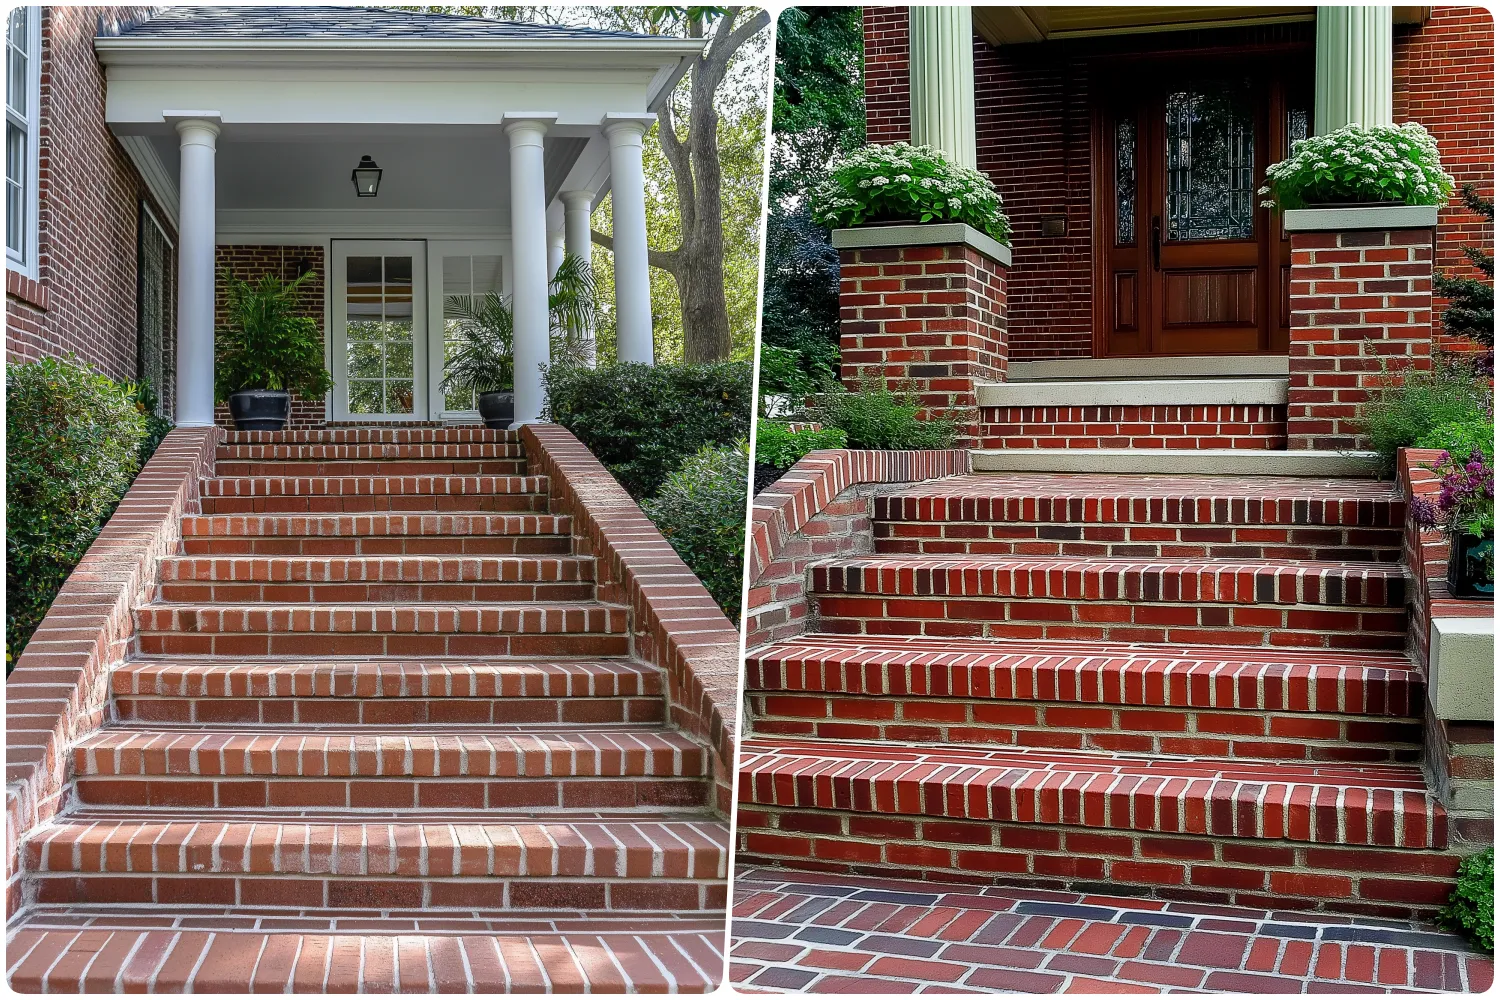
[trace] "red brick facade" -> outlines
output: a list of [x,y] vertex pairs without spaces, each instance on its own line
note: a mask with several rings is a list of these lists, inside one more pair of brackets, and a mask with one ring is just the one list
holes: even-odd
[[1290,368],[1288,394],[1287,445],[1289,449],[1351,449],[1369,445],[1357,428],[1358,407],[1391,371],[1431,367],[1432,329],[1432,231],[1410,230],[1293,233],[1292,238]]
[[[996,48],[975,37],[976,126],[979,166],[999,187],[1012,223],[1015,254],[1008,289],[1010,359],[1092,356],[1092,215],[1089,85],[1091,65],[1100,57],[1158,49],[1223,47],[1288,52],[1312,74],[1314,30],[1309,24],[1136,35]],[[1422,26],[1397,25],[1394,44],[1395,120],[1420,122],[1436,136],[1445,164],[1461,183],[1474,181],[1485,195],[1493,194],[1493,19],[1478,7],[1436,7]],[[905,8],[865,8],[865,75],[867,131],[871,143],[910,139],[908,18]],[[1438,265],[1466,269],[1460,246],[1493,242],[1489,227],[1460,206],[1444,209],[1438,230]],[[1048,216],[1066,217],[1064,236],[1041,237],[1041,219]]]
[[[153,202],[139,174],[104,121],[105,77],[92,48],[99,27],[141,19],[148,8],[43,6],[39,155],[39,270],[36,282],[8,272],[6,304],[6,358],[11,364],[72,353],[116,380],[137,378],[137,244],[141,202],[147,202],[172,238],[174,221]],[[171,386],[157,387],[170,399]]]
[[983,448],[1066,448],[1281,449],[1285,447],[1286,407],[1272,405],[1155,405],[1151,406],[985,407],[981,410],[980,441]]
[[[301,315],[314,318],[326,343],[325,314],[326,271],[324,247],[320,245],[221,245],[216,248],[216,274],[228,273],[243,280],[254,281],[266,274],[273,274],[290,281],[311,268],[316,274],[303,288],[299,300]],[[288,427],[298,429],[321,427],[327,423],[324,400],[306,400],[294,396]],[[224,285],[221,277],[215,280],[216,328],[224,322]],[[220,426],[232,429],[233,423],[227,405],[218,404],[215,411],[215,421]]]
[[969,246],[956,245],[842,250],[840,291],[842,376],[846,384],[857,389],[861,376],[879,372],[892,387],[908,386],[919,394],[928,415],[949,414],[958,422],[958,446],[973,446],[978,440],[978,403],[975,391],[979,384],[1004,380],[1006,369],[1006,268]]

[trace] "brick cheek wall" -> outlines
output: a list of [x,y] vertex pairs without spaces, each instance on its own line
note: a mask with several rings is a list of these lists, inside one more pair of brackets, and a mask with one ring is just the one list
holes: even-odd
[[1364,448],[1368,443],[1354,424],[1358,409],[1383,378],[1383,369],[1430,368],[1432,344],[1432,232],[1428,230],[1384,230],[1352,232],[1301,232],[1292,234],[1291,311],[1287,446],[1290,450]]
[[[1437,140],[1445,169],[1454,175],[1459,185],[1472,182],[1483,195],[1493,198],[1495,161],[1494,78],[1494,17],[1482,7],[1430,7],[1427,21],[1418,29],[1396,29],[1393,49],[1394,121],[1419,121]],[[1490,247],[1494,241],[1493,225],[1468,211],[1457,198],[1442,208],[1439,216],[1436,266],[1457,276],[1479,276],[1462,252],[1463,245]],[[1441,334],[1442,299],[1434,305],[1434,327]],[[1458,338],[1454,345],[1469,346],[1469,342]],[[1448,347],[1449,337],[1439,341]]]
[[[274,274],[286,280],[294,279],[310,267],[317,273],[303,288],[299,302],[301,315],[313,318],[318,325],[320,337],[326,341],[325,316],[325,289],[326,273],[324,248],[320,246],[225,245],[216,247],[216,275],[227,272],[238,278],[252,282],[266,274]],[[294,395],[288,427],[297,429],[318,428],[326,425],[325,407],[323,399],[306,400]],[[225,288],[221,278],[216,277],[215,300],[215,328],[222,327],[226,319],[224,308]],[[218,404],[215,410],[216,425],[232,429],[233,422],[226,404]]]
[[[152,202],[139,175],[104,121],[105,77],[91,46],[100,21],[120,23],[142,19],[149,8],[127,7],[114,8],[49,6],[43,10],[39,158],[39,282],[7,277],[6,358],[12,364],[72,353],[118,381],[137,378],[137,243],[140,202]],[[153,210],[172,238],[172,220],[153,202]],[[170,401],[171,386],[159,387]]]
[[909,388],[920,396],[927,416],[949,413],[959,423],[959,447],[971,447],[978,442],[979,417],[976,385],[1004,380],[1007,363],[1005,318],[1006,268],[965,245],[842,250],[840,289],[842,379],[856,389],[861,375],[879,371],[890,386]]
[[981,448],[1233,448],[1270,450],[1285,449],[1285,407],[1269,405],[1213,405],[1163,406],[989,407],[981,409],[980,444]]

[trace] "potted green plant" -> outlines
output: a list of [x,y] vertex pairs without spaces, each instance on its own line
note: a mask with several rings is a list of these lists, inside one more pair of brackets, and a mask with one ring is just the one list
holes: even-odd
[[1286,209],[1366,205],[1443,205],[1454,190],[1454,179],[1442,169],[1436,140],[1418,123],[1397,126],[1370,126],[1350,125],[1296,142],[1291,156],[1267,168],[1265,185],[1257,193],[1272,197],[1262,205]]
[[218,402],[227,402],[238,430],[283,430],[289,416],[291,392],[309,400],[322,397],[334,383],[323,363],[323,346],[317,321],[299,313],[299,295],[316,273],[310,270],[290,282],[268,273],[253,283],[223,272],[225,324],[216,331],[215,389]]
[[815,220],[834,229],[881,223],[962,222],[1008,246],[1011,232],[998,192],[988,177],[976,170],[953,163],[942,151],[930,146],[899,142],[861,147],[836,161],[830,172],[811,192],[810,203]]
[[[444,391],[475,392],[480,416],[488,428],[506,428],[514,419],[514,340],[513,317],[509,300],[492,291],[479,296],[448,296],[445,315],[460,322],[464,338],[445,364]],[[591,365],[594,360],[594,344],[588,333],[594,326],[597,308],[596,290],[588,264],[581,257],[566,255],[549,285],[552,365]]]
[[1410,517],[1422,528],[1444,530],[1450,538],[1448,584],[1450,593],[1453,597],[1492,599],[1494,592],[1494,500],[1492,463],[1478,447],[1462,460],[1446,450],[1432,468],[1440,477],[1440,487],[1435,499],[1422,495],[1413,498]]

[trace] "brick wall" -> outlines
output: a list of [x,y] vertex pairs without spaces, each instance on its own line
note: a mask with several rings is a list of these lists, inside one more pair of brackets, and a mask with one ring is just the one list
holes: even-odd
[[[1291,50],[1311,73],[1314,29],[1308,24],[1140,35],[996,48],[975,36],[976,128],[979,168],[989,174],[1001,192],[1012,222],[1015,255],[1007,289],[1011,360],[1091,356],[1092,303],[1091,162],[1088,90],[1092,62],[1122,52],[1218,46]],[[1396,121],[1418,120],[1436,136],[1446,165],[1461,182],[1474,181],[1487,195],[1493,192],[1493,20],[1481,7],[1436,7],[1424,25],[1396,28],[1394,55]],[[908,21],[905,8],[865,8],[866,118],[871,143],[910,139]],[[1460,247],[1466,243],[1490,245],[1491,227],[1457,206],[1441,213],[1438,264],[1468,273]],[[1066,217],[1065,236],[1041,238],[1041,218],[1059,215]]]
[[1291,313],[1287,440],[1289,450],[1366,448],[1368,442],[1355,424],[1358,408],[1385,377],[1384,371],[1431,367],[1431,311],[1432,231],[1415,229],[1344,232],[1298,232],[1292,234]]
[[1004,380],[1006,368],[1006,268],[964,243],[944,246],[889,247],[841,250],[840,294],[842,379],[852,388],[857,388],[862,374],[881,373],[892,387],[908,387],[918,394],[928,415],[948,414],[959,424],[957,445],[971,448],[978,440],[978,407],[976,385]]
[[[291,281],[310,268],[317,273],[303,288],[299,298],[300,314],[314,319],[318,326],[320,337],[326,339],[325,318],[325,255],[323,246],[221,245],[216,248],[216,276],[227,272],[238,278],[252,282],[266,274],[274,274]],[[293,397],[288,427],[301,429],[325,426],[325,401]],[[216,329],[225,322],[224,303],[225,289],[221,278],[216,278],[215,304],[216,308]],[[232,429],[233,423],[227,405],[219,404],[215,410],[215,421],[220,426]]]
[[1285,449],[1286,407],[1273,405],[1227,405],[1043,406],[985,407],[981,409],[980,448],[1079,448]]
[[[101,21],[121,23],[142,18],[148,7],[43,7],[40,124],[39,281],[28,282],[15,275],[7,280],[6,357],[11,364],[72,353],[117,380],[137,378],[137,243],[140,203],[152,201],[139,175],[104,121],[105,76],[91,45]],[[152,208],[172,237],[172,220],[153,202]]]

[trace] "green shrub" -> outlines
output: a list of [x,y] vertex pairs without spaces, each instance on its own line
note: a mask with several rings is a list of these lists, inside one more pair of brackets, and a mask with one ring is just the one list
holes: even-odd
[[684,461],[668,478],[657,496],[643,504],[643,509],[732,621],[739,622],[745,545],[748,458],[743,440],[732,446],[707,446]]
[[157,415],[158,396],[149,382],[143,379],[136,386],[135,401],[141,409],[146,421],[146,432],[137,451],[142,468],[174,425],[170,419]]
[[1396,452],[1401,448],[1415,446],[1438,427],[1452,424],[1473,425],[1492,421],[1488,390],[1476,376],[1472,364],[1459,359],[1436,360],[1431,371],[1406,371],[1399,375],[1387,374],[1360,412],[1359,424],[1380,457],[1386,473],[1394,469]]
[[1419,123],[1399,125],[1365,126],[1350,124],[1328,133],[1298,141],[1290,157],[1267,168],[1267,183],[1258,193],[1272,196],[1282,209],[1296,209],[1311,205],[1342,202],[1388,202],[1410,205],[1444,205],[1454,188],[1454,179],[1442,169],[1437,143]]
[[836,161],[829,175],[817,184],[809,194],[814,220],[831,227],[845,227],[882,222],[963,222],[1008,246],[1011,229],[994,184],[980,171],[953,163],[944,152],[933,147],[899,142],[863,146]]
[[1488,848],[1481,853],[1468,857],[1461,862],[1458,873],[1458,883],[1440,917],[1443,925],[1466,936],[1478,947],[1487,953],[1494,952],[1494,848]]
[[1494,437],[1495,429],[1492,420],[1477,420],[1464,422],[1448,422],[1432,427],[1414,442],[1414,447],[1440,449],[1460,458],[1466,458],[1478,450],[1491,463],[1494,459]]
[[847,447],[854,449],[897,450],[927,450],[950,447],[956,434],[953,421],[945,417],[924,420],[917,418],[922,406],[915,393],[906,390],[892,391],[878,375],[862,378],[860,392],[835,391],[822,395],[810,409],[811,419],[827,428],[838,428],[846,433]]
[[837,346],[815,337],[804,337],[793,347],[781,347],[767,343],[762,343],[760,359],[760,390],[762,395],[772,394],[793,396],[796,400],[813,393],[824,391],[837,382],[837,370],[839,362],[839,350]]
[[755,450],[756,464],[772,466],[779,469],[788,469],[804,456],[815,450],[844,448],[847,434],[839,428],[814,429],[810,427],[794,431],[785,423],[764,419],[757,422]]
[[147,435],[147,420],[133,384],[122,385],[79,363],[49,359],[7,367],[7,523],[7,669],[19,656],[69,574],[83,556],[139,471],[141,446]]
[[725,445],[749,437],[752,373],[748,362],[719,362],[695,365],[664,365],[620,364],[596,369],[576,366],[551,366],[545,373],[548,418],[568,428],[599,459],[637,501],[653,496],[684,459],[708,445]]

